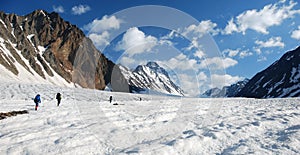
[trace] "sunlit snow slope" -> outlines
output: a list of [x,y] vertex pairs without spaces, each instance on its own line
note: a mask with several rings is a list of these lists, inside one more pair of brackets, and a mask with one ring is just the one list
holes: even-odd
[[[265,100],[236,98],[230,99],[208,99],[174,98],[159,96],[152,96],[123,93],[115,93],[82,89],[62,88],[49,85],[2,83],[0,87],[1,92],[0,99],[0,112],[6,112],[14,110],[28,110],[29,114],[19,115],[0,120],[0,154],[131,154],[259,154],[300,154],[300,99],[269,99]],[[37,93],[42,95],[42,103],[38,111],[34,111],[34,105],[31,99]],[[55,97],[56,92],[61,92],[63,96],[61,106],[57,107]],[[113,105],[108,101],[109,95],[113,95],[113,102],[120,105]]]

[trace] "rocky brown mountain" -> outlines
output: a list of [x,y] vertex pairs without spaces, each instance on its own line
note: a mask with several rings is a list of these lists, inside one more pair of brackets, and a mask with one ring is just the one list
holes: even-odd
[[[89,88],[104,89],[107,84],[111,83],[112,88],[118,91],[126,91],[126,81],[122,75],[118,66],[108,59],[96,49],[91,40],[85,36],[83,32],[77,27],[64,20],[55,12],[49,13],[43,10],[36,10],[29,14],[23,16],[19,16],[15,14],[7,14],[3,12],[0,12],[0,64],[17,76],[20,71],[20,66],[26,69],[30,74],[34,75],[36,74],[45,79],[48,77],[53,77],[56,73],[68,82],[80,85],[82,87]],[[125,85],[125,87],[118,87],[121,85]]]

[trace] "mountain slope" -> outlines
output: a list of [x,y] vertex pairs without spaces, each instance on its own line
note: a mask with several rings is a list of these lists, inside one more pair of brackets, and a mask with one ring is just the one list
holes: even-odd
[[184,96],[184,93],[182,89],[172,82],[166,70],[158,65],[157,63],[153,62],[149,62],[145,65],[141,65],[137,66],[135,70],[131,71],[125,67],[121,67],[122,72],[125,78],[126,78],[131,89],[138,92],[143,90],[146,89],[154,90],[162,93],[174,95]]
[[288,52],[282,56],[279,60],[275,62],[266,69],[260,72],[253,77],[246,85],[236,96],[241,97],[267,98],[282,97],[300,97],[300,46],[296,49]]
[[48,13],[42,10],[37,10],[25,16],[20,16],[13,14],[7,14],[3,12],[0,12],[0,66],[1,71],[6,72],[8,71],[14,75],[10,75],[10,77],[15,80],[31,82],[37,82],[57,84],[62,83],[65,85],[69,85],[77,84],[83,87],[89,88],[104,89],[106,85],[111,81],[111,76],[114,71],[121,75],[119,69],[114,63],[110,61],[96,49],[89,38],[85,37],[84,33],[77,27],[64,20],[56,12]]
[[238,92],[242,90],[249,81],[249,79],[244,79],[243,81],[239,81],[236,83],[229,86],[225,86],[221,89],[217,88],[213,88],[208,90],[202,94],[202,97],[210,97],[214,98],[223,97],[232,97],[237,96],[235,95],[239,93]]

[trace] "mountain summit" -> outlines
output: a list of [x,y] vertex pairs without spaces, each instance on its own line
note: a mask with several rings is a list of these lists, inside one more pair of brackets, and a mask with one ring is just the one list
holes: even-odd
[[96,49],[91,40],[85,36],[81,30],[75,26],[64,20],[55,12],[49,13],[43,10],[37,10],[24,16],[19,16],[15,14],[7,14],[0,11],[0,68],[2,72],[7,72],[13,80],[44,83],[50,83],[58,85],[78,85],[87,88],[104,89],[107,84],[111,82],[113,72],[120,77],[118,81],[123,81],[119,68]]
[[183,90],[172,81],[169,76],[167,71],[163,68],[159,66],[156,62],[149,62],[145,65],[141,65],[137,66],[135,70],[131,71],[127,68],[122,66],[120,67],[124,76],[127,80],[129,85],[130,86],[132,91],[136,91],[137,92],[145,90],[145,89],[154,90],[161,93],[180,96],[184,96],[184,94]]

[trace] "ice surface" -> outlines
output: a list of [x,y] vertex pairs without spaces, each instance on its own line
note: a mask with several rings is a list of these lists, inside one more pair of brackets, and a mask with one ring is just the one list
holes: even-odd
[[[267,99],[263,100],[238,98],[220,99],[175,98],[163,96],[156,96],[108,92],[85,89],[63,88],[51,85],[1,82],[0,87],[0,112],[6,112],[14,110],[28,110],[30,114],[19,115],[0,120],[0,154],[173,154],[251,154],[300,154],[300,98],[275,99]],[[32,99],[37,93],[41,94],[42,100],[38,111],[34,111],[34,104]],[[57,108],[55,97],[56,92],[62,93],[62,104]],[[112,105],[108,100],[111,94],[113,98],[113,102],[119,105]]]

